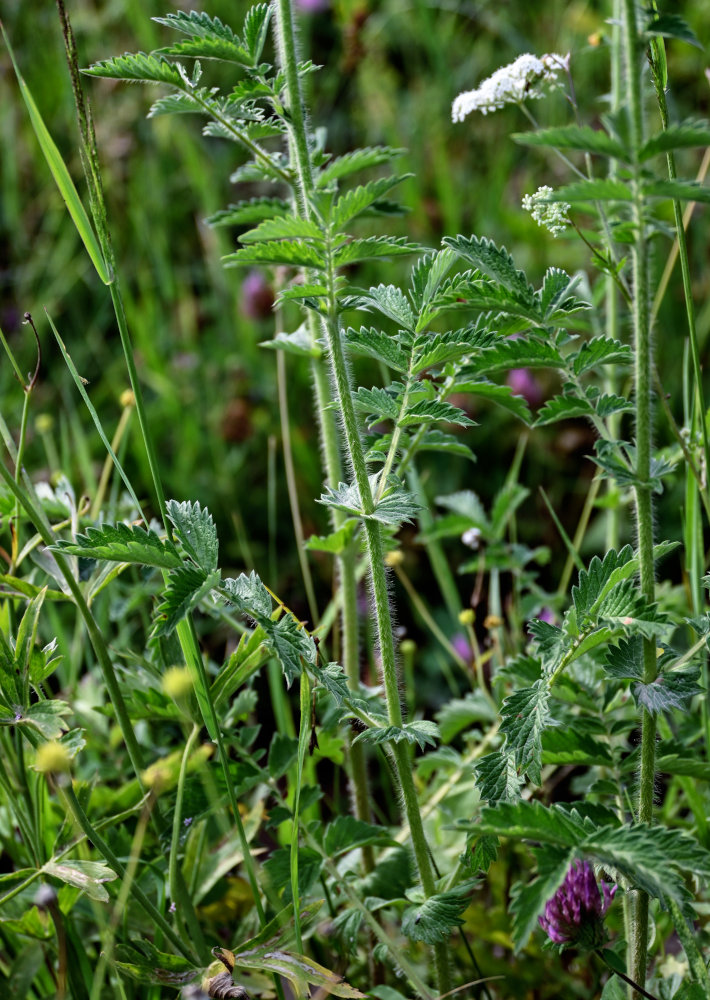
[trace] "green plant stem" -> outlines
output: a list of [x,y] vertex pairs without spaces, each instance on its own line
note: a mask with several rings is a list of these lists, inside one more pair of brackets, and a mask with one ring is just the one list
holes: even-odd
[[[70,785],[60,791],[70,811],[89,840],[103,856],[108,864],[120,879],[125,879],[126,869],[88,818]],[[152,903],[135,882],[131,882],[131,893],[144,910],[154,924],[166,937],[181,955],[198,966],[200,961],[174,931],[157,908]]]
[[291,140],[292,158],[298,177],[298,185],[296,193],[299,200],[299,208],[307,219],[310,215],[310,201],[309,196],[313,186],[313,178],[306,131],[304,106],[298,67],[292,4],[290,0],[276,0],[275,4],[277,17],[277,40],[281,67],[285,75],[286,89],[286,104],[289,114],[289,135]]
[[179,842],[182,825],[182,812],[185,782],[190,755],[200,732],[200,726],[194,725],[186,742],[182,757],[176,793],[169,858],[169,881],[171,898],[180,909],[180,914],[184,920],[188,931],[198,953],[204,959],[209,953],[190,897],[185,885],[179,865]]
[[[635,235],[633,254],[633,321],[635,354],[636,480],[635,488],[640,587],[641,593],[650,602],[654,600],[653,511],[650,472],[652,440],[651,384],[652,356],[649,305],[648,267],[644,204],[641,187],[642,169],[637,157],[644,140],[641,65],[643,51],[643,42],[638,30],[635,0],[624,0],[623,30],[627,86],[631,124],[631,140],[634,158],[632,166],[633,212]],[[639,822],[651,822],[653,814],[656,726],[654,716],[644,709],[642,713],[642,727],[637,815]],[[632,902],[631,939],[629,943],[628,970],[630,979],[642,986],[646,981],[649,904],[648,894],[636,890]],[[643,639],[643,681],[651,684],[657,677],[655,641]],[[640,996],[639,990],[634,985],[631,995]]]

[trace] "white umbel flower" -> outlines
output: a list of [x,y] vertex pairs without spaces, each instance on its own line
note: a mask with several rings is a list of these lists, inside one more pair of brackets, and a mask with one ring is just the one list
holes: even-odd
[[519,104],[526,99],[543,97],[545,88],[549,89],[556,85],[559,72],[569,66],[569,55],[546,54],[539,58],[529,53],[520,56],[512,63],[499,69],[475,90],[463,92],[454,100],[452,107],[452,121],[457,122],[463,121],[472,111],[479,111],[486,114],[512,103]]
[[551,187],[543,185],[532,195],[526,194],[522,200],[522,208],[530,212],[533,219],[541,226],[546,229],[555,237],[561,234],[569,224],[568,215],[571,205],[565,202],[551,202],[546,200],[554,193]]

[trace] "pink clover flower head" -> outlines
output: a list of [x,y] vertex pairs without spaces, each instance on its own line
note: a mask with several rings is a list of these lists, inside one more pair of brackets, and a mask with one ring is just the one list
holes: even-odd
[[607,885],[603,880],[598,884],[591,865],[586,861],[575,861],[568,871],[562,884],[546,904],[544,912],[538,919],[540,925],[553,943],[590,950],[598,948],[606,939],[603,923],[603,919],[616,893],[617,885]]

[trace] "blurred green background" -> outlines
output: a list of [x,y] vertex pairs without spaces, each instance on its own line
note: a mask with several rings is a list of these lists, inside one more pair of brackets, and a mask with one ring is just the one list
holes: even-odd
[[[219,257],[236,246],[233,232],[207,228],[203,219],[232,202],[261,192],[253,186],[237,190],[228,178],[242,160],[236,146],[200,135],[200,123],[190,116],[146,120],[146,112],[160,90],[87,79],[120,277],[168,496],[196,499],[210,507],[219,524],[224,566],[250,564],[269,576],[269,495],[271,499],[271,555],[276,561],[277,585],[298,609],[298,573],[281,457],[274,354],[257,346],[275,334],[268,290],[242,270],[223,270]],[[517,146],[509,135],[530,127],[515,107],[453,125],[449,113],[453,98],[525,51],[570,53],[581,118],[593,125],[606,106],[610,4],[551,0],[543,6],[518,0],[466,2],[303,0],[299,14],[302,54],[324,67],[308,78],[313,126],[327,128],[327,148],[337,154],[358,146],[380,143],[406,148],[400,168],[415,175],[398,190],[409,215],[393,222],[397,231],[434,248],[445,234],[476,232],[506,245],[536,285],[549,265],[586,269],[596,282],[587,249],[573,235],[554,241],[519,208],[522,194],[567,181],[566,168],[550,154]],[[42,341],[41,378],[33,399],[26,465],[37,479],[64,470],[78,493],[95,494],[104,454],[52,338],[43,310],[50,311],[109,433],[117,426],[127,380],[109,297],[92,269],[39,152],[5,51],[0,52],[0,324],[24,371],[35,368],[35,341],[21,317],[30,310]],[[532,544],[552,545],[553,558],[542,584],[555,588],[565,553],[536,487],[543,483],[568,532],[573,533],[592,477],[592,432],[581,420],[531,432],[520,477],[532,492],[518,516],[520,534]],[[4,0],[3,19],[26,81],[82,192],[83,186],[71,90],[56,7],[51,2]],[[155,0],[69,1],[67,5],[83,65],[129,50],[150,50],[167,43],[169,31],[149,19],[171,10]],[[488,501],[504,479],[523,427],[502,411],[480,407],[473,413],[481,425],[465,433],[479,460],[433,460],[432,495],[469,487]],[[325,512],[310,501],[322,491],[308,367],[288,356],[288,383],[294,452],[306,531],[325,531]],[[674,276],[656,331],[659,370],[675,417],[682,421],[682,344],[685,332],[680,281]],[[710,96],[705,52],[674,42],[669,45],[670,104],[675,116],[707,115]],[[702,354],[706,358],[710,317],[707,209],[698,209],[691,228],[690,248]],[[134,419],[124,446],[125,462],[141,497],[151,498],[148,475]],[[11,428],[18,427],[23,394],[4,358],[0,370],[4,418]],[[660,536],[679,537],[680,486],[667,488],[659,508]],[[400,260],[352,274],[355,284],[406,281],[409,263]],[[674,3],[702,41],[710,39],[710,4]],[[543,124],[569,122],[570,110],[561,94],[531,105]],[[238,27],[248,3],[212,0],[204,9]],[[680,169],[695,176],[702,152],[683,156]],[[229,83],[228,67],[205,66],[206,78]],[[661,272],[670,244],[657,242],[654,271]],[[658,443],[672,441],[663,414],[658,414]],[[551,376],[539,378],[540,401],[556,386]],[[600,535],[590,532],[588,549],[601,547]]]

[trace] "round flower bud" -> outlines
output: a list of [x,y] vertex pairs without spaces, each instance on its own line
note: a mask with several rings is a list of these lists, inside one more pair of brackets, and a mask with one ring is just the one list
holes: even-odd
[[48,774],[60,774],[69,772],[71,764],[71,757],[66,747],[58,741],[53,740],[40,745],[37,750],[35,762],[35,768],[38,772]]
[[404,554],[399,550],[394,550],[386,553],[384,559],[385,565],[393,568],[402,565],[404,562]]
[[472,608],[463,609],[459,614],[458,619],[459,623],[464,626],[471,625],[475,622],[475,612]]
[[124,408],[134,407],[135,403],[135,395],[131,389],[125,389],[121,394],[119,398],[120,405]]
[[162,689],[164,693],[175,700],[182,698],[190,694],[193,688],[192,676],[189,668],[175,666],[168,669],[163,676],[162,681]]

